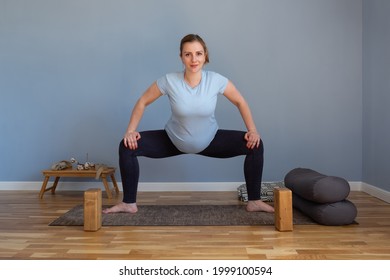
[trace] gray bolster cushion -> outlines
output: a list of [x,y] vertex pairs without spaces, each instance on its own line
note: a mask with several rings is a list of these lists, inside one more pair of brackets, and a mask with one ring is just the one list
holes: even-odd
[[311,218],[316,222],[323,225],[332,226],[338,226],[352,224],[357,216],[357,209],[353,203],[347,200],[343,200],[338,202],[332,203],[317,203],[306,200],[297,195],[293,193],[293,206]]
[[303,168],[295,168],[286,174],[284,180],[285,186],[291,190],[295,194],[307,200],[318,203],[332,203],[341,201],[347,198],[350,192],[350,185],[345,179],[338,177],[325,175],[311,169]]

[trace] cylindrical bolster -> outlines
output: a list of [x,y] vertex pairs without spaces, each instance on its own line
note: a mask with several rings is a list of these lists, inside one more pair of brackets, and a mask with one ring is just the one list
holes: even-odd
[[332,203],[341,201],[347,198],[350,192],[350,185],[345,179],[338,177],[325,175],[313,170],[304,168],[296,168],[287,173],[284,179],[285,186],[291,190],[294,194],[298,195],[307,200],[318,203]]
[[352,224],[357,215],[357,208],[351,201],[345,200],[333,203],[323,203],[325,204],[316,203],[306,200],[297,195],[293,194],[293,207],[299,210],[311,218],[316,222],[323,225],[336,226]]

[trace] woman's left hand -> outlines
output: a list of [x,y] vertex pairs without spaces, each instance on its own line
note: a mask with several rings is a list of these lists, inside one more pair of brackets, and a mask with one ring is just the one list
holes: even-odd
[[247,148],[251,149],[258,148],[260,144],[260,136],[257,131],[248,131],[245,135],[245,139],[247,142]]

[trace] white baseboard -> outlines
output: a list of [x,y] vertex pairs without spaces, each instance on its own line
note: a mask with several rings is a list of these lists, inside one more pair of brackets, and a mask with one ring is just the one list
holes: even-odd
[[368,194],[384,201],[388,203],[390,203],[390,192],[372,185],[362,182],[350,182],[351,190],[352,191],[360,191],[364,192]]
[[[147,192],[154,191],[236,191],[238,186],[244,183],[242,182],[140,182],[138,190]],[[91,188],[100,188],[104,189],[104,184],[100,181],[74,182],[62,182],[60,181],[57,186],[57,190],[61,190],[84,191]],[[16,181],[11,181],[9,182],[0,182],[0,190],[16,190],[20,191],[24,190],[33,191],[40,191],[43,182],[30,182],[24,181],[20,182]],[[119,189],[122,190],[122,186],[121,182],[118,182]],[[51,186],[52,182],[49,182],[47,187]],[[108,183],[113,187],[112,186],[111,182]]]
[[[228,191],[237,191],[237,187],[238,187],[245,182],[148,182],[141,182],[139,185],[139,191],[149,192],[152,191]],[[390,192],[363,182],[350,182],[351,191],[361,191],[371,195],[384,201],[390,204]],[[12,181],[10,182],[0,182],[0,190],[6,191],[15,190],[21,191],[24,190],[35,191],[39,192],[43,182],[24,182]],[[57,190],[73,190],[84,191],[91,188],[100,188],[104,189],[103,183],[100,181],[76,182],[62,182],[60,181],[57,186]],[[120,182],[118,182],[119,189],[122,190],[122,186]]]
[[144,183],[139,183],[139,191],[236,191],[239,186],[245,182],[171,182],[149,183]]

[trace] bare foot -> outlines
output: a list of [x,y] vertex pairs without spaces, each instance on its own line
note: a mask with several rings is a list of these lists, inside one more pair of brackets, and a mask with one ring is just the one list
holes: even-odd
[[261,211],[263,212],[274,213],[274,208],[266,203],[260,200],[254,200],[248,202],[246,209],[249,212],[257,212]]
[[102,211],[104,214],[115,213],[123,212],[128,213],[136,213],[138,210],[136,203],[126,203],[122,202],[110,208],[107,208]]

